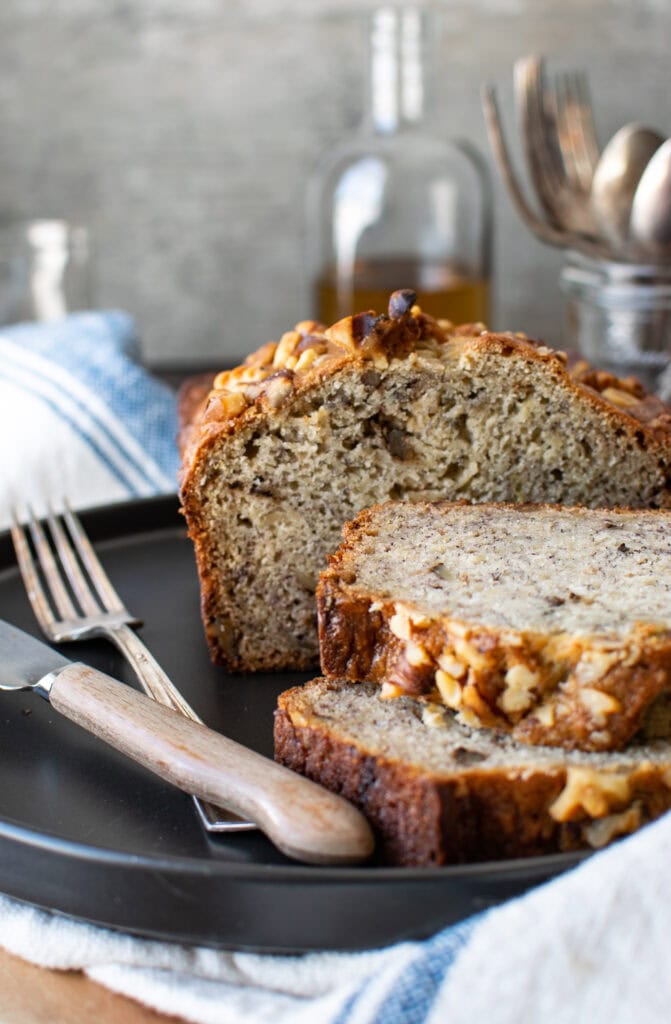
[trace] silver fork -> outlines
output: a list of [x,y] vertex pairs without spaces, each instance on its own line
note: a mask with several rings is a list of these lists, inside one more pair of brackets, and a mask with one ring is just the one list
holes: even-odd
[[[63,513],[57,516],[52,509],[46,518],[51,539],[51,544],[41,523],[29,509],[27,524],[39,565],[35,562],[25,528],[14,511],[12,518],[11,534],[19,566],[29,600],[42,631],[53,642],[58,643],[102,637],[113,642],[134,670],[144,692],[160,703],[174,709],[195,722],[202,722],[131,627],[142,625],[125,607],[102,566],[78,518],[65,501]],[[210,832],[228,832],[255,829],[255,824],[193,796],[202,825]],[[79,607],[72,601],[71,592]]]
[[[581,123],[576,116],[577,97],[573,89],[569,98],[560,87],[559,94],[547,86],[544,61],[535,57],[526,57],[515,63],[515,85],[529,172],[540,202],[551,222],[558,228],[593,238],[597,234],[589,198],[589,190],[584,188],[574,160],[571,140],[567,136],[569,130],[576,134]],[[585,173],[584,162],[581,166],[581,175]]]
[[504,184],[511,200],[519,215],[540,241],[559,248],[572,248],[598,259],[608,258],[610,251],[604,244],[555,226],[538,215],[529,202],[514,168],[506,141],[496,90],[490,85],[484,85],[482,91],[482,101],[487,131],[492,151]]
[[548,92],[548,101],[553,108],[559,145],[564,167],[568,180],[575,189],[587,195],[590,191],[594,173],[600,154],[587,78],[584,72],[566,72],[556,76],[554,89]]

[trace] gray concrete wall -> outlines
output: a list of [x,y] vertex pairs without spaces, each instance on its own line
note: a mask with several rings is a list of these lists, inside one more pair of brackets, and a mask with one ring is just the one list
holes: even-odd
[[[139,319],[147,361],[155,365],[186,361],[224,363],[279,333],[307,312],[302,270],[304,185],[320,154],[356,125],[364,83],[364,47],[354,5],[323,0],[4,0],[0,4],[0,211],[19,215],[58,214],[89,223],[95,243],[96,303],[126,308]],[[580,66],[589,70],[602,141],[627,120],[644,119],[668,133],[671,2],[662,0],[473,0],[465,5],[442,0],[445,16],[439,96],[443,131],[467,136],[486,151],[478,88],[485,79],[498,83],[510,122],[513,60],[525,53],[543,51],[557,68]],[[519,223],[497,181],[496,186],[496,327],[519,329],[557,341],[562,309],[556,281],[562,257],[536,243]]]

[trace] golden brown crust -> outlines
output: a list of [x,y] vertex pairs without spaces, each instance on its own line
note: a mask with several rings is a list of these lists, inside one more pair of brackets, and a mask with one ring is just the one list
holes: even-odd
[[[321,666],[325,676],[357,682],[370,681],[382,684],[384,697],[413,696],[441,703],[458,712],[468,725],[506,730],[519,742],[593,751],[622,750],[640,728],[654,700],[671,689],[671,632],[657,625],[639,623],[624,637],[543,633],[499,628],[438,615],[427,618],[416,608],[357,589],[353,564],[360,536],[378,532],[378,513],[384,506],[368,508],[343,528],[343,542],[320,577],[317,594]],[[624,517],[656,516],[667,523],[668,513],[661,511],[610,510]],[[552,506],[514,505],[515,514],[553,512]],[[466,503],[443,502],[427,506],[445,516]],[[513,506],[490,504],[481,509],[505,509]]]
[[190,445],[192,433],[198,429],[200,418],[212,388],[216,374],[209,372],[205,372],[187,378],[180,386],[177,399],[178,421],[178,432],[177,441],[178,449],[182,458]]
[[388,864],[423,866],[519,857],[594,848],[661,815],[671,806],[670,763],[643,761],[623,776],[571,765],[569,754],[565,762],[516,769],[478,766],[446,766],[445,772],[429,771],[357,744],[348,733],[347,723],[326,723],[310,712],[310,688],[321,683],[317,681],[280,694],[275,719],[275,758],[281,763],[345,797],[361,809],[375,830],[379,859]]
[[647,393],[639,380],[634,377],[620,378],[609,372],[596,369],[583,359],[567,366],[572,379],[584,387],[596,392],[603,399],[618,408],[623,410],[635,419],[644,424],[659,437],[667,437],[671,431],[671,411],[667,405],[655,395]]
[[455,356],[490,352],[552,364],[558,384],[586,397],[610,418],[630,432],[637,425],[642,425],[649,440],[668,440],[671,435],[671,410],[660,399],[648,394],[635,378],[618,378],[608,372],[596,370],[583,360],[569,367],[566,355],[520,333],[490,332],[481,324],[454,325],[447,321],[433,319],[415,306],[399,317],[377,316],[371,311],[347,317],[328,328],[314,321],[301,321],[278,342],[269,342],[250,355],[240,366],[217,375],[206,399],[185,407],[181,418],[184,432],[181,447],[184,465],[188,466],[201,439],[196,431],[188,430],[190,417],[202,425],[205,439],[216,424],[224,433],[238,428],[252,416],[267,415],[293,397],[315,386],[327,376],[338,372],[346,365],[370,363],[373,367],[386,367],[391,359],[402,357],[424,345],[451,346]]

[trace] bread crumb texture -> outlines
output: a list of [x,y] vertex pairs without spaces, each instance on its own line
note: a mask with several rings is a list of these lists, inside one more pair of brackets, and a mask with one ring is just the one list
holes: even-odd
[[384,701],[373,684],[353,685],[347,681],[319,679],[281,694],[275,721],[275,747],[277,760],[348,798],[363,810],[376,831],[379,857],[385,864],[430,865],[536,855],[564,851],[598,848],[656,818],[671,807],[671,745],[667,739],[637,740],[624,752],[599,753],[524,746],[507,735],[468,727],[452,712],[443,710],[441,725],[426,719],[421,703],[406,697]]
[[342,524],[366,506],[390,499],[414,501],[458,497],[470,501],[543,501],[585,505],[653,507],[670,505],[668,411],[633,382],[596,374],[584,366],[572,374],[563,355],[518,335],[487,333],[480,324],[458,327],[426,317],[411,301],[411,295],[390,305],[390,315],[359,314],[327,329],[308,320],[251,356],[243,366],[220,374],[204,401],[186,403],[182,434],[182,501],[199,566],[206,630],[214,658],[240,670],[314,665],[318,653],[313,591],[327,554],[338,546]]
[[667,511],[601,510],[555,506],[389,503],[366,510],[345,528],[343,542],[320,579],[318,598],[323,671],[332,677],[383,682],[389,695],[412,695],[439,702],[459,714],[466,724],[509,730],[518,741],[592,750],[621,749],[651,717],[662,720],[656,703],[671,687],[671,513]]

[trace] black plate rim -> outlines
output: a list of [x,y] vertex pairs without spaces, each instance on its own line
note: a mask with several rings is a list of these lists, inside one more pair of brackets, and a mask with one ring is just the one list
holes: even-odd
[[420,881],[425,878],[435,882],[437,874],[450,880],[474,878],[495,874],[503,880],[508,876],[515,877],[521,872],[532,875],[540,871],[561,870],[576,864],[589,855],[589,851],[558,853],[525,858],[425,867],[384,867],[380,866],[342,867],[327,867],[307,864],[285,865],[206,861],[193,857],[172,856],[168,858],[151,857],[92,846],[66,839],[52,834],[26,828],[9,821],[0,821],[0,838],[38,848],[47,849],[74,859],[110,864],[119,867],[179,872],[253,880],[261,875],[268,881],[280,883],[304,882],[306,874],[317,884],[341,881],[350,883],[399,880]]

